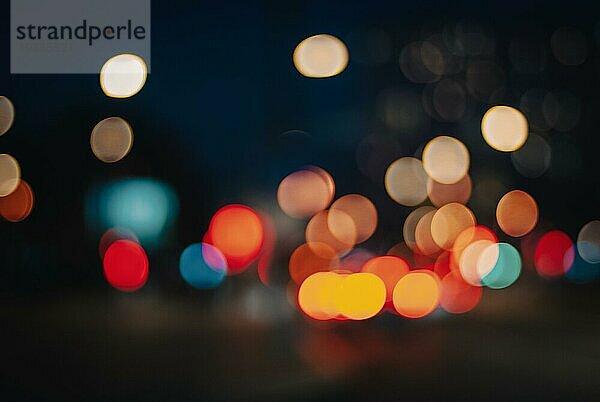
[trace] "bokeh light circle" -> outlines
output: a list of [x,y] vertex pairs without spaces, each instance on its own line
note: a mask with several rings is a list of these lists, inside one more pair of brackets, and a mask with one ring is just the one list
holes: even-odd
[[498,203],[496,211],[496,218],[499,225],[503,232],[512,237],[521,237],[532,231],[538,222],[538,206],[532,196],[525,192],[520,190],[514,190],[505,194]]
[[25,220],[30,214],[34,205],[34,195],[32,190],[28,183],[21,179],[16,189],[10,194],[4,197],[0,197],[0,216],[1,216],[8,221],[13,222],[19,222]]
[[[344,226],[342,222],[338,222],[338,220],[345,220],[347,215],[351,218],[354,224],[356,237],[355,238],[355,244],[364,242],[373,235],[377,227],[378,219],[378,215],[377,210],[373,203],[367,198],[358,194],[348,194],[337,199],[331,206],[327,217],[329,230],[335,237],[344,239],[346,237],[343,232],[339,233],[339,228]],[[337,213],[342,211],[342,214]]]
[[490,229],[481,225],[476,226],[465,229],[456,239],[451,250],[451,255],[450,268],[455,271],[459,269],[460,259],[464,250],[471,244],[480,240],[486,240],[492,243],[497,243],[498,239],[494,232]]
[[423,206],[416,209],[409,214],[405,220],[403,227],[403,233],[404,241],[408,247],[414,251],[417,247],[416,240],[416,229],[419,222],[423,216],[430,212],[435,212],[436,208],[429,206]]
[[382,280],[385,285],[386,291],[386,301],[391,301],[393,297],[393,293],[395,286],[401,277],[407,274],[410,270],[409,264],[403,259],[396,256],[388,255],[375,257],[366,262],[361,269],[361,272],[367,272],[378,276]]
[[0,135],[2,135],[9,131],[13,124],[15,115],[15,110],[13,105],[9,98],[4,96],[0,96]]
[[438,182],[444,184],[452,184],[457,182],[464,178],[468,171],[470,162],[470,158],[468,150],[464,144],[455,138],[447,136],[439,136],[428,142],[423,151],[423,167],[429,177]]
[[196,243],[190,245],[182,252],[179,263],[180,273],[182,277],[190,286],[200,289],[209,289],[217,287],[225,278],[227,271],[227,262],[225,256],[215,247],[209,244],[203,243]]
[[90,146],[95,156],[100,160],[107,163],[113,163],[122,159],[128,154],[132,147],[133,143],[133,130],[127,121],[119,117],[110,117],[99,122],[93,129],[90,139]]
[[573,244],[568,235],[561,231],[557,230],[553,230],[543,235],[538,242],[535,249],[534,260],[535,267],[537,271],[541,276],[551,278],[561,276],[570,269],[574,261]]
[[431,226],[431,230],[432,238],[439,247],[447,250],[451,250],[457,237],[465,230],[476,225],[476,220],[475,216],[470,209],[463,205],[458,203],[451,203],[443,206],[436,211],[432,219]]
[[290,257],[289,264],[289,272],[292,279],[296,284],[300,284],[307,278],[313,274],[319,272],[331,271],[339,265],[339,258],[335,250],[328,244],[317,242],[305,243],[296,248]]
[[293,53],[293,59],[295,67],[303,76],[313,78],[325,78],[337,75],[343,71],[347,66],[349,57],[346,45],[339,39],[334,36],[326,34],[319,34],[307,38],[298,44]]
[[147,66],[143,59],[138,56],[131,54],[121,54],[113,57],[106,61],[100,72],[100,84],[103,91],[107,96],[114,98],[126,98],[136,95],[143,87],[147,78]]
[[393,294],[393,303],[396,310],[400,315],[410,318],[418,318],[423,317],[431,313],[438,306],[440,290],[439,282],[433,273],[423,270],[412,271],[401,278],[395,286]]
[[589,263],[594,264],[600,263],[600,220],[593,220],[584,225],[579,232],[577,240],[577,248],[580,255],[583,260]]
[[[492,271],[497,262],[499,250],[496,243],[486,239],[477,240],[469,244],[461,253],[459,263],[459,271],[464,281],[473,286],[482,286],[481,279]],[[487,250],[487,254],[483,253]]]
[[437,256],[433,264],[433,272],[440,278],[444,278],[447,274],[453,270],[451,264],[452,266],[452,251],[445,250]]
[[384,283],[378,276],[371,273],[356,273],[342,277],[339,290],[335,295],[335,302],[338,312],[344,317],[353,320],[364,320],[372,317],[379,313],[385,304],[386,298],[386,288]]
[[433,238],[432,229],[432,221],[437,211],[434,209],[421,217],[418,222],[415,229],[415,245],[419,253],[425,255],[432,255],[439,252],[440,248]]
[[[354,246],[356,242],[356,224],[350,215],[340,210],[331,211],[327,210],[318,213],[309,221],[306,227],[305,234],[306,242],[310,245],[314,243],[325,243],[334,249],[339,255],[343,255],[350,251]],[[330,220],[328,215],[331,213],[335,214],[334,218]]]
[[573,258],[573,263],[567,270],[565,275],[567,279],[576,284],[583,284],[591,282],[599,278],[600,276],[600,264],[596,263],[590,263],[583,258],[580,252],[578,252],[579,249],[586,250],[586,242],[578,242],[576,250],[574,245],[567,253],[565,257],[567,259]]
[[148,260],[145,251],[138,243],[128,240],[118,240],[109,246],[104,256],[103,262],[104,274],[106,279],[110,285],[119,290],[127,292],[131,292],[139,289],[146,283],[148,276]]
[[136,234],[131,230],[126,228],[120,227],[114,227],[107,230],[102,236],[99,242],[98,251],[101,259],[103,259],[105,254],[108,249],[115,241],[120,240],[129,240],[139,244],[140,242]]
[[179,202],[176,191],[167,183],[151,178],[137,178],[133,177],[103,183],[91,189],[86,200],[86,218],[89,224],[96,228],[103,229],[114,227],[122,227],[133,231],[146,248],[154,248],[161,243],[172,226],[178,214],[179,208]]
[[339,290],[342,277],[336,273],[332,272],[317,272],[307,277],[302,283],[298,291],[298,304],[301,310],[308,316],[317,320],[326,320],[334,318],[338,315],[337,307],[335,304],[335,297]]
[[524,144],[528,137],[529,129],[527,120],[523,113],[515,108],[507,106],[494,106],[487,111],[482,118],[481,127],[481,132],[486,143],[496,150],[504,152],[511,152],[517,150]]
[[403,157],[392,163],[388,168],[385,175],[385,185],[387,193],[393,200],[402,205],[409,206],[414,206],[423,202],[427,197],[427,175],[420,160],[410,157]]
[[327,208],[333,199],[335,192],[335,187],[334,182],[329,173],[322,169],[317,167],[313,167],[294,172],[284,178],[279,185],[277,193],[277,197],[280,208],[289,216],[295,218],[305,218],[313,216],[318,212]]
[[215,213],[210,224],[207,238],[205,242],[213,245],[224,254],[227,259],[228,273],[232,275],[239,273],[246,269],[250,263],[256,259],[260,252],[264,241],[264,228],[261,220],[258,214],[252,209],[244,205],[232,204],[222,208]]
[[482,287],[478,286],[473,286],[464,281],[461,276],[454,272],[450,272],[444,276],[441,282],[440,301],[441,307],[446,311],[453,314],[460,314],[465,313],[475,308],[479,302],[482,296]]
[[21,173],[20,167],[16,159],[11,156],[7,154],[0,154],[0,197],[3,197],[7,196],[17,189],[20,181]]
[[455,183],[451,184],[445,184],[439,183],[429,177],[427,187],[428,196],[433,205],[437,207],[441,207],[444,205],[454,202],[462,204],[466,204],[470,200],[472,189],[472,182],[469,175],[467,174],[462,179]]
[[517,249],[511,245],[506,243],[499,243],[487,246],[483,251],[479,259],[485,260],[494,259],[496,262],[490,272],[482,276],[481,280],[482,284],[492,289],[503,289],[513,284],[520,276],[522,264],[520,255]]

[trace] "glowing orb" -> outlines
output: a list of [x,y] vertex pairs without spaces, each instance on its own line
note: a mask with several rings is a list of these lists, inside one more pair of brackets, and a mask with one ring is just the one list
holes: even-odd
[[440,136],[431,140],[425,147],[423,151],[423,167],[427,174],[434,180],[443,184],[451,184],[456,183],[465,177],[468,172],[470,162],[470,158],[468,150],[464,144],[455,138],[447,136]]
[[109,247],[104,256],[103,262],[104,274],[106,279],[110,285],[119,290],[127,292],[131,292],[139,289],[146,283],[148,276],[148,260],[145,251],[139,244],[129,240],[118,240]]
[[512,107],[506,106],[494,106],[485,113],[482,119],[481,126],[481,130],[484,140],[493,148],[499,151],[506,152],[511,152],[517,150],[524,144],[527,139],[529,131],[529,127],[526,117],[518,110]]
[[332,247],[324,243],[317,242],[313,243],[305,243],[296,248],[292,254],[289,261],[289,271],[291,279],[297,284],[301,284],[307,278],[313,274],[319,272],[331,271],[339,265],[339,259],[337,253]]
[[574,261],[573,244],[569,236],[563,232],[558,230],[554,230],[543,235],[538,242],[535,249],[534,261],[537,272],[542,276],[547,277],[554,277],[561,276],[570,269]]
[[504,195],[498,203],[496,211],[496,217],[499,225],[503,232],[512,237],[521,237],[532,231],[537,223],[538,219],[538,206],[534,199],[526,192],[519,190],[513,190]]
[[339,290],[342,277],[336,273],[332,272],[318,272],[309,276],[302,283],[298,292],[298,304],[302,311],[308,316],[317,320],[327,320],[336,317],[339,313],[335,301],[336,294]]
[[294,51],[293,56],[294,65],[299,72],[304,76],[314,78],[325,78],[337,75],[345,69],[348,63],[348,50],[344,43],[336,37],[325,34],[321,34],[309,37],[300,42]]
[[[358,194],[348,194],[337,199],[331,206],[328,215],[328,226],[333,235],[340,239],[345,237],[344,232],[338,233],[340,227],[344,227],[343,221],[347,216],[351,218],[354,224],[356,238],[354,240],[356,244],[366,241],[376,231],[378,217],[377,210],[373,203],[367,198]],[[337,213],[342,211],[342,214]]]
[[102,230],[113,227],[127,228],[135,233],[145,247],[152,247],[157,246],[173,223],[177,215],[179,206],[176,194],[168,184],[157,180],[146,178],[130,178],[104,184],[94,190],[89,194],[86,205],[87,218],[92,225],[96,225]]
[[480,258],[485,259],[495,259],[496,262],[491,271],[481,278],[482,284],[493,289],[503,289],[513,284],[518,278],[521,272],[522,263],[519,253],[512,245],[505,243],[499,243],[487,247],[483,252]]
[[386,296],[386,288],[384,282],[376,275],[369,273],[357,273],[343,276],[338,290],[335,296],[335,304],[340,315],[351,320],[364,320],[372,317],[379,313],[385,304]]
[[482,287],[477,286],[473,286],[464,281],[461,276],[454,272],[450,272],[444,276],[441,282],[440,303],[441,307],[446,311],[453,314],[461,314],[469,311],[475,308],[481,299],[482,293]]
[[146,64],[143,59],[135,55],[129,54],[122,54],[113,57],[106,61],[101,70],[100,75],[100,84],[103,91],[107,96],[114,98],[128,98],[138,93],[143,87],[147,78],[147,69]]
[[124,158],[130,152],[133,142],[133,132],[131,126],[123,119],[119,117],[112,117],[101,121],[93,129],[90,139],[90,146],[95,156],[100,160],[107,163],[114,163]]
[[595,220],[588,223],[582,227],[578,235],[577,244],[578,251],[583,260],[589,263],[594,264],[600,263],[600,221]]
[[427,198],[427,175],[420,160],[410,157],[405,157],[397,160],[388,167],[385,177],[385,185],[387,193],[393,200],[402,205],[413,206],[420,204]]
[[27,218],[30,214],[34,205],[34,195],[32,190],[28,183],[21,179],[17,188],[10,194],[4,197],[0,197],[0,216],[1,216],[8,221],[13,222],[19,222]]
[[102,260],[107,250],[115,241],[120,240],[129,240],[135,242],[139,244],[139,240],[133,231],[128,229],[124,228],[115,227],[107,230],[103,235],[100,240],[98,248],[99,254]]
[[468,207],[458,203],[451,203],[445,205],[437,210],[434,215],[431,222],[431,234],[433,239],[438,246],[446,250],[451,250],[457,237],[465,230],[476,225],[476,220],[474,215]]
[[294,172],[283,179],[279,185],[277,193],[277,197],[280,208],[290,217],[299,218],[304,218],[313,216],[318,212],[327,208],[333,199],[335,191],[335,187],[333,179],[327,172],[320,168],[314,167],[315,168],[304,169]]
[[431,313],[438,305],[440,292],[438,280],[433,273],[423,270],[417,270],[409,273],[402,277],[395,286],[393,294],[393,303],[396,310],[400,315],[410,318],[418,318],[423,317]]
[[206,242],[211,244],[221,251],[227,259],[229,269],[228,274],[236,274],[241,272],[247,268],[250,263],[256,259],[260,252],[264,241],[264,230],[262,222],[258,214],[252,209],[243,205],[234,204],[223,207],[215,213],[211,221],[207,235]]
[[362,267],[361,272],[371,273],[378,276],[385,283],[386,293],[386,301],[391,301],[393,297],[393,292],[396,285],[400,278],[407,274],[410,270],[409,264],[402,258],[395,256],[388,255],[386,256],[381,256],[373,258],[366,262]]
[[215,247],[209,244],[203,243],[197,243],[189,246],[182,252],[179,265],[180,273],[183,278],[190,286],[201,289],[208,289],[217,287],[222,282],[226,275],[227,271],[227,262],[225,256]]
[[0,154],[0,197],[4,197],[10,194],[17,189],[20,181],[21,173],[20,167],[16,159],[11,156],[7,154]]
[[8,98],[4,96],[0,96],[0,135],[4,134],[11,128],[14,121],[15,113],[14,107],[12,103]]

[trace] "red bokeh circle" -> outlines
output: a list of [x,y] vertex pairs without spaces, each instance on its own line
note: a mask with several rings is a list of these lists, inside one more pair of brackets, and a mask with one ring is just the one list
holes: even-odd
[[104,256],[103,264],[104,274],[106,279],[110,285],[119,290],[127,292],[132,292],[138,290],[146,283],[148,276],[148,260],[144,249],[137,243],[130,240],[117,240],[110,245]]

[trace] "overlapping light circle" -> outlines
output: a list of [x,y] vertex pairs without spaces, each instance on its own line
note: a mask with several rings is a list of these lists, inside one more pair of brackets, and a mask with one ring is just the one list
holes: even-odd
[[441,249],[435,240],[432,231],[432,222],[437,210],[433,210],[428,212],[421,217],[418,222],[415,229],[415,243],[418,251],[424,255],[432,255],[438,253]]
[[15,110],[13,105],[10,99],[4,96],[0,96],[0,135],[2,135],[9,131],[13,124],[15,115]]
[[409,264],[401,258],[396,256],[386,255],[388,256],[380,256],[372,258],[363,265],[361,272],[371,273],[379,277],[384,282],[386,290],[386,301],[391,301],[393,297],[393,292],[396,285],[402,276],[406,275],[410,270]]
[[298,294],[298,303],[303,312],[310,317],[318,320],[339,319],[364,320],[372,317],[379,313],[383,307],[386,299],[386,289],[382,280],[376,275],[368,273],[341,274],[334,272],[318,272],[308,277],[301,285]]
[[140,244],[140,242],[136,234],[131,230],[127,228],[121,227],[114,227],[105,231],[101,238],[99,242],[98,249],[99,255],[102,260],[106,252],[111,245],[118,240],[128,240]]
[[600,263],[600,220],[593,220],[584,225],[579,232],[577,239],[577,248],[580,255],[586,262],[593,264]]
[[475,216],[470,209],[463,205],[458,203],[451,203],[445,205],[437,210],[434,215],[431,222],[431,234],[434,241],[439,247],[448,250],[452,249],[456,239],[463,231],[476,225],[476,220]]
[[209,244],[203,243],[196,243],[187,247],[181,254],[179,265],[180,273],[184,280],[191,286],[200,289],[209,289],[217,287],[224,279],[227,273],[227,261],[224,255],[215,247]]
[[456,138],[448,136],[439,136],[428,142],[423,151],[422,157],[424,170],[431,179],[443,184],[451,184],[456,183],[465,177],[468,172],[470,163],[470,156],[468,150],[464,144]]
[[534,262],[536,270],[541,276],[549,278],[558,277],[564,275],[570,268],[574,260],[573,243],[567,234],[558,230],[553,230],[543,235],[538,242],[535,248]]
[[431,212],[435,213],[436,209],[430,206],[423,206],[416,209],[409,214],[405,220],[403,227],[403,233],[404,241],[408,247],[414,251],[417,247],[416,238],[416,232],[417,226],[422,217]]
[[347,235],[348,231],[346,223],[348,216],[352,220],[354,228],[355,238],[355,244],[362,243],[371,237],[377,228],[378,220],[378,214],[375,205],[367,198],[358,194],[348,194],[337,199],[331,206],[327,215],[329,229],[334,236],[339,239],[346,239],[350,240]]
[[34,195],[32,190],[28,183],[21,179],[19,182],[18,186],[13,192],[6,196],[0,198],[0,216],[6,220],[12,222],[19,222],[27,218],[30,214],[34,205]]
[[355,222],[350,215],[340,210],[333,212],[336,218],[329,219],[330,210],[320,212],[313,216],[306,226],[305,235],[306,241],[309,245],[315,243],[323,243],[328,245],[336,251],[339,255],[343,255],[347,253],[353,248],[356,243],[357,237],[357,231]]
[[490,271],[481,277],[482,284],[493,289],[503,289],[513,284],[519,278],[521,271],[521,258],[518,251],[512,245],[505,243],[500,243],[487,246],[480,256],[480,260],[488,261],[495,260],[495,263]]
[[440,293],[439,281],[431,271],[421,270],[415,270],[405,275],[399,280],[394,289],[393,296],[393,303],[396,310],[400,315],[409,318],[418,318],[423,317],[429,314],[438,306]]
[[305,218],[313,216],[318,212],[327,208],[333,199],[335,192],[335,187],[334,182],[330,174],[324,170],[318,167],[309,167],[292,173],[284,178],[279,185],[277,193],[277,197],[280,208],[290,217],[299,218]]
[[316,242],[305,243],[297,247],[291,255],[289,262],[289,270],[290,276],[295,283],[300,284],[307,278],[313,274],[319,272],[324,272],[333,270],[338,266],[340,261],[335,249],[325,243]]
[[385,185],[387,193],[393,200],[402,205],[413,206],[420,204],[427,198],[427,175],[420,160],[410,157],[403,157],[392,163],[387,169],[385,177]]
[[264,239],[264,228],[258,213],[251,208],[244,205],[236,204],[232,204],[222,208],[215,213],[210,223],[204,242],[215,246],[227,259],[228,274],[232,275],[237,274],[245,270],[258,256],[262,248]]
[[104,274],[106,279],[110,285],[119,290],[126,292],[132,292],[137,290],[144,286],[148,278],[148,259],[144,250],[138,243],[128,240],[117,240],[109,246],[104,256],[103,262]]
[[465,313],[475,308],[479,302],[482,296],[482,288],[478,286],[473,286],[465,282],[461,276],[454,272],[450,272],[445,275],[441,282],[440,301],[441,307],[446,311],[453,314],[460,314]]
[[497,262],[499,249],[497,243],[484,239],[472,242],[462,251],[459,262],[460,273],[463,279],[469,284],[473,286],[482,286],[481,280],[492,271]]
[[15,158],[7,154],[0,154],[0,197],[3,197],[7,196],[17,189],[19,185],[21,176],[21,170],[19,164]]
[[429,177],[427,185],[428,196],[432,204],[439,208],[447,204],[455,202],[461,204],[465,204],[470,200],[472,189],[472,183],[469,175],[467,174],[462,179],[455,183],[451,184],[445,184],[439,183]]

